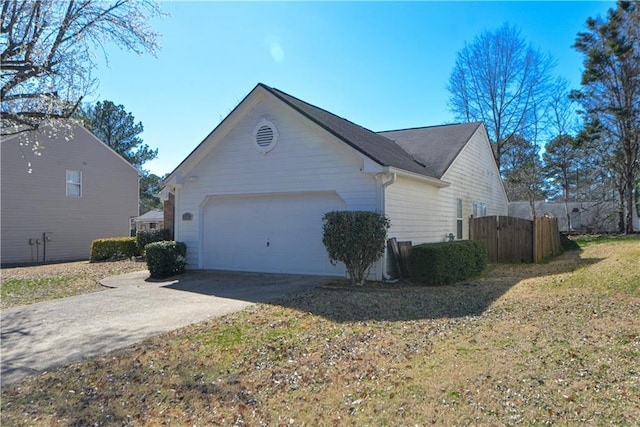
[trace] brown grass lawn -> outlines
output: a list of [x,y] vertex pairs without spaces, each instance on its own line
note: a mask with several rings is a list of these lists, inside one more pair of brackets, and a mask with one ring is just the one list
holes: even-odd
[[1,425],[132,425],[251,425],[565,425],[612,426],[637,425],[640,413],[640,241],[592,244],[541,265],[492,266],[483,278],[464,284],[432,288],[414,287],[348,289],[327,287],[269,305],[255,305],[244,311],[162,335],[122,351],[68,366],[2,389]]
[[86,261],[24,267],[4,268],[0,271],[0,308],[7,308],[97,291],[106,289],[98,284],[97,281],[107,277],[146,269],[146,263],[130,260],[91,263]]

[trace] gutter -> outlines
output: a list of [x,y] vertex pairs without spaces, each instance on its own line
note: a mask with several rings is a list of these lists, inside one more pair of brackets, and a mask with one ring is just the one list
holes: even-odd
[[397,175],[417,180],[430,184],[439,188],[450,187],[451,183],[446,181],[420,174],[392,167],[387,168],[388,173],[393,173],[395,177]]
[[[388,172],[389,168],[385,168],[386,172],[383,172],[375,174],[376,181],[381,181],[380,192],[380,213],[386,214],[385,210],[386,204],[386,188],[395,183],[397,179],[397,172]],[[387,260],[386,241],[385,243],[385,254],[382,261],[382,271],[381,275],[384,282],[393,282],[387,273]],[[385,181],[382,178],[386,175],[391,175],[390,178]]]

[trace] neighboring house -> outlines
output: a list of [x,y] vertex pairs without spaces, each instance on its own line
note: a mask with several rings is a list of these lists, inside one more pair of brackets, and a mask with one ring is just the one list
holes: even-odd
[[[617,231],[618,211],[618,204],[612,201],[594,202],[556,202],[534,201],[535,215],[539,217],[544,216],[549,216],[557,218],[559,231],[563,232],[610,233]],[[533,216],[531,202],[522,201],[517,202],[510,202],[508,211],[510,216],[528,219],[532,219]]]
[[[82,126],[73,126],[72,131],[59,131],[57,137],[42,133],[18,135],[1,140],[1,263],[5,264],[47,262],[89,259],[91,242],[97,238],[129,236],[131,219],[137,216],[139,172],[118,154]],[[37,140],[41,147],[41,156],[32,151],[25,138],[31,141]]]
[[[391,220],[390,236],[402,241],[410,240],[414,243],[445,241],[450,233],[467,239],[469,215],[507,215],[507,199],[492,153],[484,125],[480,123],[450,125],[376,133],[273,88],[259,83],[240,103],[165,180],[164,198],[171,196],[175,207],[175,239],[187,243],[187,260],[190,268],[345,276],[343,264],[331,265],[322,242],[322,216],[331,210],[367,210],[386,214]],[[381,279],[386,272],[387,262],[378,262],[371,272],[371,278]]]
[[164,215],[163,211],[157,210],[151,210],[140,216],[135,219],[135,226],[137,231],[143,230],[160,229],[164,228]]

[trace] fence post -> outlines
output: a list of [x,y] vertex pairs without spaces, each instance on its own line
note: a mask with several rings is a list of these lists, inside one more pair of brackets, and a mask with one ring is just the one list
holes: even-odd
[[536,263],[538,259],[538,226],[539,222],[537,217],[533,217],[532,238],[532,252],[533,254],[532,259],[533,263]]

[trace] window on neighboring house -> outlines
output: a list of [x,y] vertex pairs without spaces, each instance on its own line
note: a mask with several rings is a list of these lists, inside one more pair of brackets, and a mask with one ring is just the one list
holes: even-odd
[[150,229],[156,229],[157,227],[156,228],[156,223],[150,223],[149,226]]
[[473,201],[472,210],[472,214],[474,218],[477,218],[478,216],[478,203],[477,201]]
[[484,217],[485,216],[487,216],[487,205],[485,203],[481,203],[480,206],[480,215]]
[[82,172],[77,170],[66,170],[66,197],[82,197]]
[[457,225],[456,238],[458,239],[462,239],[463,237],[463,203],[462,199],[457,199],[457,212],[456,216],[457,220]]

